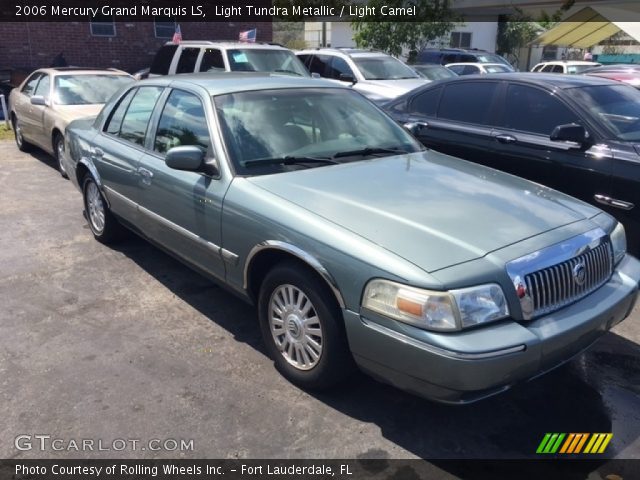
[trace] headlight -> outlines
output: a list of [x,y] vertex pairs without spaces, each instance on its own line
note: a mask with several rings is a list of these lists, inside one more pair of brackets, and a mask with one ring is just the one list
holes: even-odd
[[617,264],[623,258],[626,253],[627,246],[626,243],[626,236],[624,226],[619,222],[610,235],[613,250],[614,264]]
[[444,331],[451,331],[497,320],[509,315],[508,307],[502,289],[496,284],[490,284],[445,292],[432,291],[408,286],[385,280],[377,279],[369,282],[364,290],[363,307],[389,317],[424,329]]

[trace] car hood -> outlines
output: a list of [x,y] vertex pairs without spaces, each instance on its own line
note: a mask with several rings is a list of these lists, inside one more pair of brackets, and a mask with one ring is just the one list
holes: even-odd
[[90,104],[86,105],[56,105],[55,108],[56,115],[58,116],[67,123],[71,122],[73,120],[84,117],[97,116],[103,107],[103,104]]
[[598,214],[600,210],[563,194],[531,182],[491,169],[432,151],[410,154],[249,178],[253,184],[359,235],[429,272],[482,257],[490,252],[542,233]]
[[378,97],[382,97],[386,99],[390,99],[395,98],[407,92],[431,82],[430,80],[425,78],[416,78],[414,79],[382,80],[367,80],[361,81],[355,84],[354,88],[367,96]]

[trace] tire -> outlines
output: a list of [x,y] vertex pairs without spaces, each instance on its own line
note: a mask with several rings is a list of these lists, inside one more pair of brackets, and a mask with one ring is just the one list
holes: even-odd
[[292,383],[305,389],[318,390],[334,387],[348,377],[356,367],[350,352],[339,308],[327,285],[312,272],[294,262],[286,262],[277,265],[267,274],[261,286],[258,305],[261,331],[268,352],[280,373]]
[[96,182],[91,174],[86,174],[82,183],[82,188],[85,212],[85,216],[95,239],[105,244],[115,243],[123,237],[124,233],[124,228],[113,215],[109,210],[106,202]]
[[27,152],[31,150],[32,145],[25,140],[22,133],[22,129],[18,120],[15,114],[12,117],[12,125],[14,133],[15,142],[18,149],[23,152]]
[[64,155],[64,137],[60,133],[56,133],[53,138],[53,150],[58,170],[63,178],[68,179],[68,175],[63,165],[61,157]]

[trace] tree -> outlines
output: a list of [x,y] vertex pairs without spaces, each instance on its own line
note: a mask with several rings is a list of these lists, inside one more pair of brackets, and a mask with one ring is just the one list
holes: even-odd
[[523,13],[521,9],[516,9],[516,13],[506,16],[500,16],[498,26],[497,45],[496,52],[501,55],[508,58],[517,57],[517,53],[520,48],[524,47],[536,37],[542,29],[540,25],[532,21],[531,17]]
[[[367,6],[375,8],[375,15],[370,15],[365,18],[356,18],[352,20],[352,26],[355,30],[354,39],[359,47],[379,49],[397,57],[402,54],[403,49],[407,49],[414,54],[426,47],[429,42],[445,35],[453,29],[459,19],[450,9],[448,0],[437,1],[431,0],[368,0]],[[416,5],[416,14],[411,21],[401,21],[389,22],[389,17],[381,16],[381,6],[389,8],[405,7]]]

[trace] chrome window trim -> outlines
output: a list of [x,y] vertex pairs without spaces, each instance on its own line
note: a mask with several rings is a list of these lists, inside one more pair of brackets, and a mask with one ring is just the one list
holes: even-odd
[[243,289],[248,292],[249,278],[249,269],[255,255],[264,250],[280,250],[291,254],[302,260],[310,266],[321,276],[331,289],[341,308],[345,309],[345,303],[342,295],[334,279],[331,275],[317,259],[307,252],[295,246],[282,241],[272,240],[266,240],[254,246],[250,251],[245,261],[243,276]]
[[485,352],[473,353],[458,352],[431,345],[408,336],[401,333],[365,319],[361,317],[361,320],[364,326],[399,341],[430,353],[460,360],[477,360],[488,359],[502,356],[523,351],[526,349],[526,345],[519,345],[503,349]]
[[[534,301],[530,293],[525,277],[530,274],[552,267],[595,249],[603,244],[610,243],[608,234],[600,227],[594,229],[573,237],[561,242],[512,260],[506,264],[506,270],[513,284],[516,295],[519,289],[524,289],[522,297],[518,297],[522,314],[524,320],[531,320],[541,312],[534,312]],[[548,313],[558,309],[554,309],[542,313]],[[547,292],[553,294],[557,296],[557,292]],[[560,308],[568,303],[557,306]],[[543,289],[541,295],[546,295]],[[574,299],[576,301],[583,297]],[[600,288],[601,284],[595,288]]]

